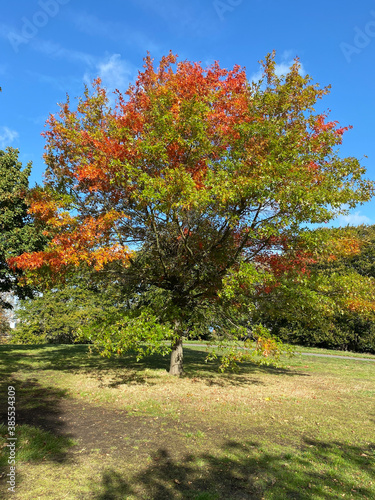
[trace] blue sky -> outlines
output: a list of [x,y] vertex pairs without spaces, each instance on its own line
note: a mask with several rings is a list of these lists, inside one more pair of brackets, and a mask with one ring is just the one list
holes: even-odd
[[[0,85],[3,91],[0,95],[0,148],[11,146],[19,149],[22,163],[33,162],[31,184],[42,182],[44,140],[41,136],[46,118],[58,110],[57,103],[65,101],[66,92],[72,97],[81,96],[84,84],[99,75],[108,89],[118,88],[125,90],[141,68],[147,51],[157,60],[171,50],[181,58],[209,64],[217,59],[223,67],[230,68],[235,64],[245,65],[249,79],[259,71],[258,61],[275,48],[280,71],[298,54],[304,70],[323,86],[332,84],[332,91],[319,105],[319,111],[331,110],[331,119],[355,127],[345,135],[341,152],[342,156],[356,156],[367,169],[367,177],[375,179],[375,139],[374,135],[375,97],[375,0],[337,0],[306,2],[293,0],[163,0],[19,0],[2,4],[0,23]],[[340,225],[366,223],[375,223],[375,200],[353,210],[350,216],[337,221]]]

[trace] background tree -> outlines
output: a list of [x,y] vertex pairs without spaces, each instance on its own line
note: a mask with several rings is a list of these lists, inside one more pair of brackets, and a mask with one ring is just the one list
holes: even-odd
[[375,228],[362,226],[333,229],[320,229],[314,232],[319,234],[322,244],[316,252],[297,259],[287,258],[283,255],[274,255],[271,265],[278,269],[278,273],[270,273],[271,278],[259,292],[256,319],[265,323],[272,329],[273,333],[290,343],[358,351],[375,352],[375,279],[374,266]]
[[0,307],[11,308],[11,303],[5,299],[6,292],[10,292],[21,298],[31,295],[31,288],[26,286],[19,287],[19,279],[22,273],[20,269],[10,268],[6,260],[23,253],[41,249],[45,241],[39,225],[35,225],[33,217],[28,212],[29,207],[26,201],[26,197],[29,189],[28,180],[31,169],[31,162],[22,170],[22,164],[18,160],[18,150],[8,147],[5,152],[0,150],[0,293]]
[[357,237],[361,244],[360,247],[360,251],[352,255],[350,259],[342,259],[334,263],[338,264],[342,264],[353,269],[361,275],[364,276],[375,278],[375,225],[367,226],[362,225],[357,227],[350,228],[350,232]]
[[[149,55],[135,84],[124,95],[117,91],[116,108],[110,109],[105,91],[97,79],[92,95],[87,88],[75,110],[67,100],[57,116],[51,115],[48,121],[46,156],[47,168],[44,188],[33,192],[32,213],[47,225],[51,242],[43,252],[25,254],[11,261],[21,269],[41,270],[53,279],[80,263],[90,264],[105,279],[122,283],[138,308],[131,318],[126,317],[107,340],[122,349],[121,339],[128,338],[136,328],[140,340],[147,324],[158,322],[165,327],[161,334],[172,341],[171,374],[182,374],[182,337],[198,318],[213,309],[229,313],[233,323],[238,302],[232,293],[239,287],[255,288],[263,278],[257,257],[279,252],[287,245],[295,247],[304,239],[303,224],[327,221],[344,212],[343,205],[352,207],[369,199],[373,193],[373,184],[363,179],[364,169],[355,158],[339,158],[337,148],[347,127],[339,128],[337,122],[328,122],[326,114],[314,114],[315,102],[329,92],[299,74],[300,65],[297,59],[285,77],[276,76],[274,55],[268,55],[263,63],[264,75],[258,83],[248,82],[244,69],[236,66],[230,71],[220,68],[218,62],[207,68],[187,61],[176,63],[176,57],[169,53],[155,70]],[[154,297],[163,298],[163,309],[151,305]],[[150,298],[148,304],[137,298],[145,294]]]
[[0,308],[0,344],[7,341],[9,333],[10,333],[10,327],[8,319],[6,312],[8,311],[4,310],[6,309]]
[[47,290],[32,299],[26,299],[20,302],[17,312],[18,323],[16,329],[12,331],[11,342],[24,344],[43,343],[68,343],[83,342],[80,333],[82,328],[91,323],[102,319],[104,312],[114,318],[121,304],[121,300],[115,288],[102,290],[93,284],[89,284],[82,273],[71,278],[68,283],[60,284],[58,288]]

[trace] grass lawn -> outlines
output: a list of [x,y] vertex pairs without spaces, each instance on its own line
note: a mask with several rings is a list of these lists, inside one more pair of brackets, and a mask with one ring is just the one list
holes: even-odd
[[[375,363],[364,360],[325,358],[298,355],[285,361],[287,365],[281,370],[246,364],[236,373],[219,374],[216,362],[204,363],[205,347],[191,346],[185,348],[185,377],[171,378],[166,371],[168,360],[155,355],[137,364],[132,356],[109,360],[90,353],[87,346],[20,346],[2,345],[0,352],[0,497],[19,500],[60,499],[151,499],[229,500],[234,499],[375,499]],[[7,495],[8,456],[6,417],[8,384],[16,388],[17,438],[16,493]]]
[[[299,346],[293,346],[295,353],[299,354],[303,353],[305,355],[309,354],[332,355],[344,357],[364,358],[371,359],[375,360],[375,355],[370,353],[362,353],[350,351],[337,350],[320,348],[313,347]],[[184,345],[198,345],[207,344],[207,341],[186,340]],[[243,345],[241,341],[232,342],[233,345]],[[227,343],[230,344],[231,342]]]

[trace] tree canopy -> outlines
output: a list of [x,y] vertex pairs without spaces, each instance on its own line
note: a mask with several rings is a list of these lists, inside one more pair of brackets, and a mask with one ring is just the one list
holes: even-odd
[[[301,76],[298,58],[283,78],[276,75],[274,53],[263,60],[263,76],[259,82],[248,81],[244,68],[236,66],[231,70],[222,69],[217,62],[208,67],[188,61],[177,62],[177,57],[169,53],[156,69],[150,56],[145,57],[144,70],[124,94],[116,90],[116,105],[111,109],[107,94],[99,79],[94,82],[92,93],[87,87],[75,108],[69,100],[61,106],[59,114],[50,116],[45,134],[47,167],[44,187],[33,191],[31,202],[31,213],[44,223],[51,241],[42,252],[28,252],[10,262],[21,269],[36,270],[53,281],[81,264],[89,265],[105,280],[115,280],[123,285],[144,324],[156,317],[167,327],[161,334],[173,341],[171,373],[182,372],[182,335],[196,323],[199,316],[215,310],[216,324],[221,316],[232,322],[236,311],[254,308],[254,303],[241,297],[242,290],[257,290],[267,273],[276,271],[267,263],[280,253],[319,244],[305,229],[306,224],[326,222],[373,195],[373,183],[362,178],[366,170],[355,157],[341,158],[338,150],[347,127],[340,127],[336,121],[328,121],[327,114],[316,114],[313,105],[330,91],[313,83],[309,75]],[[122,336],[130,332],[129,322],[124,322]]]
[[21,301],[17,310],[18,325],[12,332],[11,339],[12,343],[23,343],[27,344],[40,343],[57,343],[61,344],[68,343],[82,342],[80,331],[88,324],[102,317],[104,310],[113,317],[121,305],[121,298],[115,289],[100,290],[97,286],[88,284],[85,274],[81,273],[70,279],[68,283],[60,284],[58,288],[47,290],[32,299],[26,299]]
[[[271,275],[258,297],[257,319],[270,327],[274,333],[289,343],[293,343],[368,352],[375,350],[375,277],[373,273],[374,237],[374,227],[359,226],[361,227],[329,228],[315,230],[321,243],[319,247],[299,262],[299,271],[293,264],[293,256],[277,255],[271,263],[277,271]],[[282,267],[278,261],[283,261]]]
[[31,295],[31,289],[26,286],[19,286],[19,279],[22,273],[20,269],[10,268],[7,259],[24,253],[38,250],[42,248],[45,240],[40,230],[35,226],[33,218],[28,212],[29,207],[26,201],[26,197],[29,189],[28,180],[31,169],[31,162],[22,170],[22,163],[18,161],[18,150],[8,147],[5,152],[0,150],[0,307],[11,307],[9,302],[6,298],[6,293],[10,292],[22,298]]

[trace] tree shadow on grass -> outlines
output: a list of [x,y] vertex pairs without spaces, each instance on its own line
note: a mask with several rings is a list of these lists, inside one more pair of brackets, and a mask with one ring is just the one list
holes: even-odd
[[145,383],[145,379],[142,373],[145,367],[158,367],[158,364],[152,359],[147,360],[147,363],[136,363],[135,354],[129,353],[120,358],[116,357],[108,359],[99,355],[95,351],[91,352],[88,345],[6,345],[0,347],[0,380],[12,373],[21,372],[26,373],[31,372],[56,371],[67,372],[75,374],[88,374],[96,376],[100,380],[109,372],[113,372],[117,370],[124,380],[122,383]]
[[[243,364],[236,373],[229,371],[222,374],[219,370],[220,360],[215,360],[206,362],[206,352],[185,348],[184,351],[184,373],[183,378],[196,382],[202,382],[210,386],[215,385],[223,387],[228,386],[237,386],[260,385],[264,383],[249,375],[263,372],[275,373],[275,375],[285,373],[281,370],[273,370],[269,367],[262,368],[250,363]],[[153,374],[150,370],[162,370],[167,372],[169,368],[169,359],[156,354],[145,358],[136,363],[134,355],[128,353],[126,365],[118,369],[116,373],[112,373],[112,380],[105,386],[114,387],[121,385],[139,384],[146,383],[149,385],[158,384],[160,381],[157,375]],[[97,378],[102,379],[101,373],[105,374],[105,372],[101,372],[97,374]],[[147,369],[147,376],[144,374]]]
[[[119,385],[144,384],[152,385],[158,383],[150,370],[168,370],[169,358],[157,354],[148,356],[137,362],[135,354],[130,352],[114,358],[104,358],[94,351],[90,352],[90,347],[86,345],[52,345],[46,346],[9,345],[0,347],[0,375],[5,375],[15,371],[30,372],[52,370],[74,373],[89,373],[94,376],[106,386],[115,387]],[[240,365],[237,373],[227,372],[223,373],[219,372],[220,359],[206,362],[207,353],[204,349],[200,350],[185,347],[185,378],[198,379],[210,385],[248,385],[262,383],[255,379],[248,376],[264,373],[276,375],[298,376],[305,375],[292,369],[259,366],[254,363],[247,362]],[[110,374],[110,382],[104,381],[108,374]],[[144,371],[148,370],[147,377]]]
[[16,427],[15,431],[16,443],[16,457],[22,461],[34,461],[49,460],[59,462],[63,462],[68,459],[68,449],[75,444],[71,437],[64,432],[64,424],[61,418],[60,401],[67,396],[67,391],[43,386],[32,378],[20,380],[13,376],[9,376],[6,380],[2,380],[0,386],[1,397],[0,402],[0,466],[5,467],[8,463],[9,451],[6,445],[8,441],[8,413],[7,388],[12,385],[15,389],[15,417]]
[[0,420],[5,423],[7,420],[7,386],[13,386],[15,390],[16,423],[19,425],[26,424],[40,427],[59,435],[62,424],[59,420],[61,413],[59,406],[62,398],[68,397],[68,390],[64,389],[58,389],[42,385],[34,378],[28,378],[24,380],[20,380],[11,375],[6,381],[2,381],[1,386],[2,397],[0,403]]
[[[197,351],[194,349],[184,348],[185,356],[184,355],[185,366],[185,377],[202,381],[210,385],[227,386],[254,385],[263,385],[263,382],[255,377],[260,374],[271,374],[277,376],[305,376],[309,377],[312,375],[299,372],[295,370],[287,368],[262,365],[257,365],[256,363],[247,361],[238,364],[237,370],[234,372],[230,371],[222,373],[218,370],[221,363],[220,359],[214,360],[209,362],[205,362],[207,352],[203,351]],[[249,379],[249,375],[255,376]]]
[[[101,484],[96,486],[90,497],[95,500],[117,500],[125,498],[163,500],[189,499],[194,500],[238,500],[267,498],[275,500],[288,499],[301,500],[306,499],[369,498],[374,498],[375,488],[373,481],[375,477],[374,466],[372,459],[375,450],[372,446],[362,447],[336,442],[327,442],[305,438],[301,449],[295,454],[287,453],[267,452],[260,449],[257,443],[227,441],[217,455],[207,454],[187,455],[180,460],[173,459],[167,450],[161,448],[152,458],[152,464],[140,473],[125,479],[118,470],[108,469],[103,473]],[[365,478],[357,478],[362,474],[366,474]]]
[[97,369],[107,369],[113,365],[116,365],[115,359],[111,359],[103,358],[94,354],[90,355],[88,345],[60,345],[52,344],[30,345],[15,345],[7,344],[0,347],[0,373],[4,371],[6,372],[13,371],[19,367],[24,371],[35,371],[35,365],[40,370],[79,371]]

